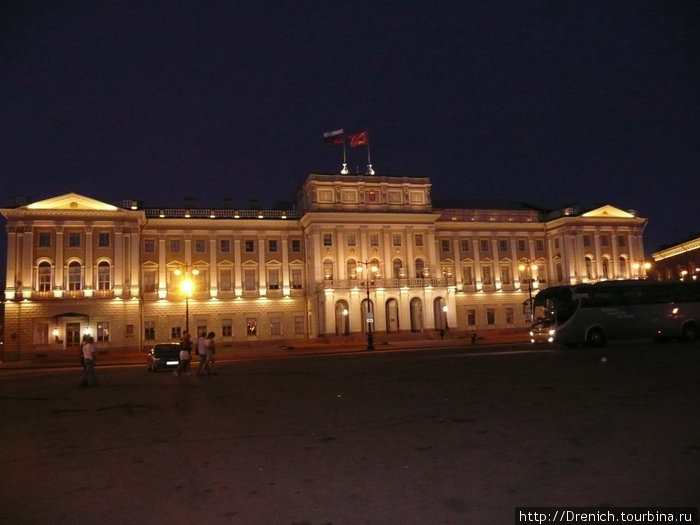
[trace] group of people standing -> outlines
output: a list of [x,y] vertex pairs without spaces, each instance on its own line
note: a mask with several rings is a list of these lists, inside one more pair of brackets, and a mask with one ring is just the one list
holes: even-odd
[[94,339],[93,337],[86,334],[83,337],[80,350],[80,362],[83,367],[83,373],[80,379],[79,387],[98,386],[98,382],[95,373],[95,359],[97,352]]
[[[200,358],[197,375],[217,375],[214,369],[215,359],[215,333],[210,331],[207,335],[206,330],[202,330],[199,335],[195,344],[195,352]],[[177,376],[182,375],[190,375],[190,364],[193,345],[189,332],[185,331],[180,342],[179,364],[173,373]]]

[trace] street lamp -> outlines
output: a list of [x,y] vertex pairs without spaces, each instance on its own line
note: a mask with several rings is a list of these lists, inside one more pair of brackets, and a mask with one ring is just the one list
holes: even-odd
[[[370,293],[370,275],[379,269],[375,266],[369,267],[371,263],[368,261],[361,261],[358,263],[366,266],[367,270],[367,274],[365,278],[366,286],[366,294],[367,310],[366,314],[367,328],[367,350],[374,350],[373,328],[372,328],[374,320],[371,310]],[[357,271],[361,273],[365,269],[361,266],[357,266]]]
[[528,297],[527,306],[530,318],[529,320],[532,321],[532,304],[533,300],[532,295],[532,280],[533,282],[532,274],[533,270],[537,270],[537,265],[532,263],[532,261],[528,260],[523,264],[519,265],[519,270],[523,273],[526,269],[527,271]]
[[184,275],[181,282],[181,287],[185,297],[186,313],[185,311],[186,321],[185,331],[189,333],[189,299],[192,294],[194,286],[190,275],[198,275],[200,271],[195,268],[191,270],[189,264],[184,264],[184,272],[182,269],[178,268],[173,271],[176,276]]
[[447,315],[448,311],[448,307],[447,305],[443,305],[442,310],[444,314],[444,318],[445,330],[448,331],[449,331],[448,319]]

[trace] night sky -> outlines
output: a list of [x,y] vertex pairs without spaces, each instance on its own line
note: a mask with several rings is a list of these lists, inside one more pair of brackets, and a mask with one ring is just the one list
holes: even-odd
[[[0,95],[2,103],[0,134],[0,206],[7,206],[15,195],[38,200],[72,191],[114,204],[121,199],[139,199],[147,206],[181,207],[188,196],[200,207],[223,206],[226,198],[236,207],[250,207],[254,198],[263,209],[292,199],[309,173],[338,173],[342,160],[342,148],[323,145],[322,132],[343,128],[348,132],[369,130],[372,163],[377,175],[430,176],[434,199],[524,202],[546,206],[609,204],[637,211],[650,220],[645,233],[647,254],[700,231],[697,209],[700,160],[700,10],[697,2],[661,1],[393,1],[293,2],[175,1],[4,1],[0,7]],[[367,148],[347,148],[350,173],[365,173]]]

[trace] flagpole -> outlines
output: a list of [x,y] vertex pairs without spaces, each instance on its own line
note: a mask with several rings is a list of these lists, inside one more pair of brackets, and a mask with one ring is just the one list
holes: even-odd
[[340,173],[344,175],[350,173],[347,167],[346,152],[345,136],[344,132],[342,136],[343,140],[343,144],[342,142],[343,150],[343,161],[342,168]]
[[369,175],[373,175],[376,173],[375,172],[372,167],[370,153],[370,143],[369,136],[368,134],[367,143],[367,154],[368,158],[367,173]]

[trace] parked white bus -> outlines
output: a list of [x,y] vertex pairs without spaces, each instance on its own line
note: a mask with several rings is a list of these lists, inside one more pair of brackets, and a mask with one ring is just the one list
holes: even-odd
[[693,341],[700,335],[700,283],[667,282],[640,280],[608,281],[591,284],[550,287],[539,292],[534,298],[533,311],[533,324],[530,334],[532,343],[559,343],[569,346],[584,344],[596,347],[605,345],[608,340],[647,338],[659,340],[675,338]]

